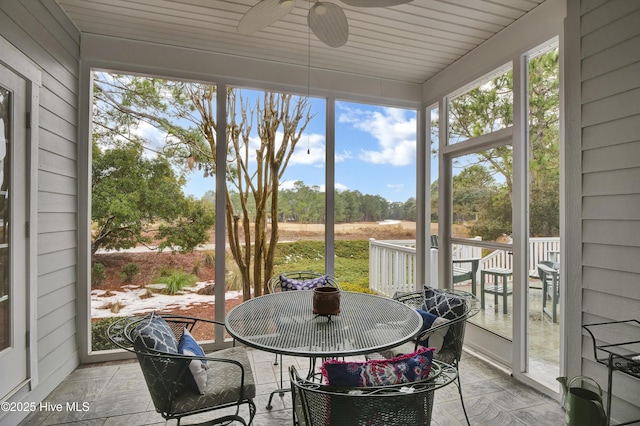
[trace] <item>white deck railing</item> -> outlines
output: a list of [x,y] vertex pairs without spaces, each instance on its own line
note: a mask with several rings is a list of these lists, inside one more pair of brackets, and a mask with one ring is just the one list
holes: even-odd
[[[369,288],[383,295],[392,296],[395,292],[402,291],[406,292],[415,290],[417,277],[415,240],[381,240],[369,239]],[[546,238],[529,238],[529,256],[528,267],[530,276],[536,276],[537,266],[540,261],[553,259],[557,261],[560,245],[559,237],[550,237]],[[482,258],[479,269],[500,268],[512,269],[512,255],[503,250],[495,250]],[[462,245],[454,245],[452,253],[454,259],[460,259],[472,257],[479,257],[480,248]],[[432,268],[430,281],[434,286],[437,282],[437,249],[431,249],[430,259]]]
[[415,240],[378,241],[374,239],[369,239],[369,288],[381,294],[391,297],[396,291],[408,292],[416,290],[416,255]]

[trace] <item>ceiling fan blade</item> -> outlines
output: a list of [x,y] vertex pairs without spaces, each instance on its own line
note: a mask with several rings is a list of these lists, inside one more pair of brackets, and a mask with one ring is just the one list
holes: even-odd
[[287,15],[295,6],[295,0],[262,0],[246,12],[244,16],[239,20],[237,27],[237,32],[241,34],[251,34],[260,30],[268,26]]
[[332,3],[324,2],[316,2],[310,10],[308,17],[308,23],[310,28],[317,37],[324,43],[331,47],[336,48],[342,46],[347,42],[349,34],[349,28],[346,16],[342,8]]
[[387,7],[394,6],[411,2],[412,0],[340,0],[344,3],[350,6],[357,7]]

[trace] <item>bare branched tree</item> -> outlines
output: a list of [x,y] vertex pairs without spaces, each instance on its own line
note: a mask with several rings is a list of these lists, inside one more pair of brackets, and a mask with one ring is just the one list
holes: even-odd
[[[273,272],[273,263],[278,236],[278,196],[279,184],[295,148],[312,117],[308,98],[298,98],[288,94],[265,92],[252,108],[239,90],[228,88],[227,93],[227,189],[225,194],[227,234],[231,253],[240,271],[245,300],[251,297],[251,289],[256,297],[267,291],[267,283]],[[190,84],[186,86],[192,102],[200,116],[199,126],[206,142],[206,146],[193,142],[188,143],[194,153],[193,161],[202,165],[208,170],[213,170],[215,163],[216,142],[215,111],[213,107],[215,87]],[[254,122],[256,126],[259,141],[255,144],[251,139]],[[232,201],[231,192],[239,194],[239,203]],[[255,204],[255,212],[250,211],[248,206],[251,198]]]

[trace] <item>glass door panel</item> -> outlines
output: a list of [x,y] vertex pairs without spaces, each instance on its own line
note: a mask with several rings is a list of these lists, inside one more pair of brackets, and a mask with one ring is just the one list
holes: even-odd
[[[416,191],[416,124],[417,114],[415,110],[340,101],[336,103],[335,158],[335,274],[344,289],[362,292],[368,288],[390,296],[397,291],[413,291],[416,287],[417,266],[416,257],[416,216],[417,212]],[[369,258],[369,244],[390,245],[378,250],[375,257]],[[359,266],[354,269],[354,259]]]
[[528,371],[535,379],[552,388],[557,388],[555,377],[559,376],[560,348],[560,324],[562,313],[559,308],[559,293],[561,260],[559,255],[560,251],[560,196],[559,117],[559,53],[557,47],[546,49],[528,59],[529,147],[529,195],[529,259],[528,314],[527,318],[528,336],[527,342],[528,364]]
[[[512,203],[512,148],[509,144],[495,148],[487,149],[453,159],[452,168],[452,221],[451,238],[455,239],[452,246],[453,276],[454,288],[471,292],[480,299],[481,312],[469,321],[507,339],[512,339],[513,310],[513,296],[512,221],[513,210]],[[463,240],[468,240],[470,244],[465,244]]]

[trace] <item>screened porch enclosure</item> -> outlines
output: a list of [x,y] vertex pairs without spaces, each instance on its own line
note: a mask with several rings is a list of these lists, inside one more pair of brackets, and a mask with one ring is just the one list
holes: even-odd
[[[559,308],[556,313],[561,334],[560,369],[565,376],[587,375],[606,385],[608,370],[595,360],[581,325],[638,316],[638,214],[638,84],[637,77],[638,3],[634,1],[564,0],[478,0],[478,4],[454,0],[417,0],[394,9],[356,10],[343,3],[353,30],[344,48],[328,48],[309,31],[304,8],[311,3],[297,2],[295,12],[254,36],[237,34],[236,24],[257,0],[211,1],[176,0],[163,2],[104,0],[8,0],[0,2],[0,64],[27,80],[29,113],[14,115],[28,120],[24,141],[27,148],[25,165],[10,169],[26,180],[26,191],[12,191],[25,198],[26,220],[11,225],[26,242],[25,255],[9,256],[10,270],[21,268],[27,277],[8,284],[27,293],[8,321],[15,335],[25,336],[23,379],[0,399],[39,403],[82,364],[118,359],[123,355],[90,350],[90,177],[91,139],[89,125],[91,69],[100,69],[220,84],[220,88],[245,86],[319,96],[331,103],[342,101],[392,106],[417,110],[417,225],[416,256],[428,260],[429,250],[429,111],[447,109],[446,97],[464,91],[482,77],[508,63],[514,64],[514,77],[527,75],[524,57],[556,36],[560,47],[562,124],[558,159],[561,167],[560,220],[563,224]],[[619,376],[613,391],[613,413],[617,422],[639,417],[638,380]],[[484,312],[502,318],[518,308],[529,309],[552,323],[544,309],[523,305],[525,284],[517,284],[505,303],[488,292]],[[525,224],[514,228],[514,272],[532,286],[525,291],[542,295],[538,279],[530,276],[524,255],[528,246],[517,236],[531,235]],[[468,140],[442,146],[444,157],[452,149],[465,156]],[[514,351],[499,354],[515,363],[524,358],[522,340]],[[513,340],[523,339],[526,316],[514,322]],[[219,249],[216,281],[224,281],[224,253]],[[416,283],[427,282],[430,271],[419,261]],[[514,379],[538,388],[518,367],[512,372]],[[0,422],[19,423],[26,413],[7,413]],[[516,139],[526,135],[520,120],[511,133]],[[327,140],[334,138],[333,117],[327,117]],[[513,111],[526,108],[522,99],[514,98]],[[7,371],[17,364],[2,358],[0,364]],[[516,153],[513,161],[523,167],[525,157]],[[328,191],[328,209],[331,214],[333,191]],[[333,227],[327,227],[327,239],[332,242]],[[215,187],[222,192],[225,182],[219,180]],[[224,320],[224,312],[216,312],[216,319]],[[224,229],[224,220],[215,225]]]

